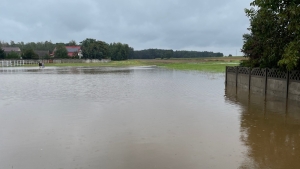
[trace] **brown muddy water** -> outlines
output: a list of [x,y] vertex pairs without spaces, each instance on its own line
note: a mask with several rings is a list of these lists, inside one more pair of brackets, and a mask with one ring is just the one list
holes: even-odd
[[300,107],[298,103],[289,103],[273,98],[268,98],[266,103],[263,96],[256,95],[230,88],[225,89],[224,82],[224,74],[217,74],[188,71],[178,71],[152,67],[110,68],[59,68],[52,67],[43,69],[33,68],[0,68],[0,169],[93,169],[97,168],[106,169],[180,169],[269,168],[300,168]]

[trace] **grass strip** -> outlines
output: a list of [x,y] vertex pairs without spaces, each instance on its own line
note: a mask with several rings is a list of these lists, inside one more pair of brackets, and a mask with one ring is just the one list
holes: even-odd
[[[225,72],[225,67],[228,66],[237,66],[240,62],[240,60],[228,60],[230,61],[224,60],[217,61],[213,60],[208,60],[182,59],[174,59],[166,60],[155,59],[151,60],[133,60],[117,61],[113,61],[105,63],[49,63],[45,64],[46,68],[47,66],[64,67],[120,67],[141,66],[145,66],[154,65],[170,69],[181,70],[192,70],[196,71],[217,72]],[[25,65],[28,66],[39,66],[37,65]]]

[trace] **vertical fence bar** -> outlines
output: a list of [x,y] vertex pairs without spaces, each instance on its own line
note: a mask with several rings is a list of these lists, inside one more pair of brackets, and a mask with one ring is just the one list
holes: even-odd
[[267,88],[268,74],[268,68],[265,68],[265,80],[264,93],[265,99],[266,101],[267,92]]
[[289,83],[290,75],[290,71],[287,71],[286,75],[287,74],[286,78],[287,76],[286,83],[286,99],[288,99],[289,95]]
[[248,88],[249,93],[250,95],[251,82],[251,72],[252,70],[250,66],[249,71],[249,80],[248,85],[249,83]]
[[237,65],[236,67],[236,84],[235,85],[237,89],[238,86],[238,71],[239,67]]
[[227,86],[227,74],[228,66],[226,66],[225,71],[226,75],[225,73],[225,86]]
[[289,91],[289,87],[290,75],[290,71],[287,71],[286,76],[287,74],[286,79],[287,77],[286,82],[286,101],[285,105],[286,107],[285,106],[286,116],[285,116],[287,119],[288,109],[288,103]]

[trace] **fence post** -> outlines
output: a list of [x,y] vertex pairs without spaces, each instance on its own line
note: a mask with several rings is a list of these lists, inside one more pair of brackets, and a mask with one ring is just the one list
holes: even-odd
[[268,68],[265,68],[265,80],[264,93],[265,99],[266,101],[267,90],[267,86],[268,72]]
[[249,77],[248,88],[250,94],[251,81],[251,70],[252,70],[250,66],[249,69]]
[[286,75],[287,74],[286,78],[287,76],[286,83],[286,99],[288,99],[289,93],[289,83],[290,75],[290,71],[287,71]]
[[225,71],[225,86],[227,86],[227,72],[228,66],[226,66]]
[[236,67],[236,89],[238,86],[238,71],[239,67],[237,65]]

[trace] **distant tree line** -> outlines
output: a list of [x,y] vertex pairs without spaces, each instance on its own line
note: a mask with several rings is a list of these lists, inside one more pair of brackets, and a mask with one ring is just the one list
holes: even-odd
[[[15,53],[17,52],[12,52],[5,54],[1,48],[0,50],[0,59],[20,59],[21,56],[24,59],[40,59],[36,51],[44,50],[50,53],[54,52],[54,59],[78,58],[77,54],[75,51],[73,57],[68,56],[68,52],[65,46],[77,46],[78,44],[73,40],[68,43],[55,43],[55,44],[50,41],[40,42],[35,43],[35,42],[26,43],[22,42],[15,43],[13,40],[9,43],[5,42],[0,42],[0,47],[19,47],[21,50],[21,54]],[[99,40],[88,38],[80,42],[82,54],[82,59],[101,59],[122,60],[126,60],[130,58],[134,53],[134,49],[127,44],[119,43],[113,43],[109,44],[103,41]],[[50,59],[50,55],[42,57],[44,59]]]
[[5,42],[1,42],[0,40],[0,47],[18,47],[23,51],[25,49],[42,50],[54,51],[52,50],[56,47],[56,43],[52,43],[51,41],[39,42],[27,42],[29,43],[19,42],[15,43],[14,41],[10,41],[10,43]]
[[132,59],[152,59],[159,58],[163,59],[176,58],[192,58],[211,57],[223,57],[223,53],[217,53],[205,51],[202,52],[198,51],[177,51],[161,49],[145,49],[147,50],[134,51],[134,54],[129,58]]
[[88,38],[80,42],[83,56],[83,59],[106,59],[110,58],[112,60],[127,60],[133,53],[134,49],[127,44],[117,43],[113,43],[109,44],[103,41]]
[[127,44],[117,43],[112,43],[109,45],[110,55],[111,60],[115,60],[117,61],[122,60],[126,60],[130,58],[131,57],[133,57],[134,53],[134,49]]
[[243,66],[259,67],[266,68],[279,68],[287,70],[300,70],[300,27],[299,23],[300,14],[299,1],[291,0],[286,0],[282,1],[274,0],[265,1],[261,0],[255,0],[249,4],[253,7],[244,10],[250,21],[250,33],[243,35],[244,43],[241,51],[244,53],[245,57],[250,59],[242,63]]
[[51,41],[39,42],[31,42],[27,43],[21,42],[15,43],[13,40],[9,43],[4,42],[0,42],[0,47],[19,47],[21,50],[21,55],[16,53],[12,52],[6,55],[0,53],[0,59],[18,59],[21,57],[24,59],[38,59],[40,58],[36,51],[48,51],[48,53],[52,53],[54,50],[54,56],[50,58],[50,55],[45,56],[41,57],[44,59],[48,59],[52,58],[57,59],[74,58],[78,58],[78,53],[74,52],[74,55],[68,57],[68,52],[65,46],[75,46],[80,45],[81,47],[82,59],[109,59],[119,61],[119,60],[136,59],[154,59],[159,58],[163,59],[176,58],[189,58],[212,57],[223,57],[223,53],[217,53],[205,51],[200,52],[198,51],[174,51],[170,49],[148,49],[144,50],[136,51],[131,47],[127,44],[119,43],[111,43],[109,44],[103,41],[88,38],[77,44],[73,39],[68,43],[52,43]]
[[40,42],[34,43],[36,42],[31,42],[27,43],[21,42],[16,43],[13,41],[12,41],[9,43],[0,41],[0,47],[19,47],[21,51],[21,53],[18,53],[13,51],[8,53],[4,53],[4,52],[1,48],[0,53],[0,59],[21,59],[19,58],[26,59],[38,59],[40,58],[37,52],[35,51],[48,51],[44,53],[48,53],[49,54],[45,54],[41,57],[44,59],[49,59],[50,57],[49,52],[50,54],[56,46],[57,45],[53,43],[50,41]]
[[6,52],[2,49],[0,49],[0,59],[20,59],[20,57],[21,57],[19,53],[15,52],[5,53]]

